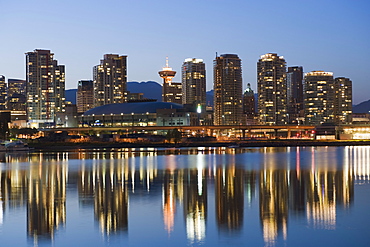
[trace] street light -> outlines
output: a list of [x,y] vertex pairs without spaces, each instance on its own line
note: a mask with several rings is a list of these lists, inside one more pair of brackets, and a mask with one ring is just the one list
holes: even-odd
[[198,120],[198,125],[202,125],[200,123],[200,115],[202,111],[201,106],[199,103],[197,106]]

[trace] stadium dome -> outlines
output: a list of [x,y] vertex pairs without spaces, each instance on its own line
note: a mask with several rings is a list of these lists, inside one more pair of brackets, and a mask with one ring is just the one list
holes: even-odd
[[84,116],[95,115],[108,115],[112,114],[115,115],[136,113],[134,114],[147,113],[156,113],[157,109],[182,109],[184,105],[174,103],[166,102],[139,102],[135,103],[123,103],[109,104],[93,108],[87,111],[83,114]]

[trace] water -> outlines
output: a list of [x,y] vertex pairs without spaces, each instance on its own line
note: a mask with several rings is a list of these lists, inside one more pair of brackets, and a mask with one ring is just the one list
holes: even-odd
[[43,153],[0,153],[0,232],[1,246],[219,246],[370,246],[370,146],[352,147],[228,148],[152,149],[128,149]]

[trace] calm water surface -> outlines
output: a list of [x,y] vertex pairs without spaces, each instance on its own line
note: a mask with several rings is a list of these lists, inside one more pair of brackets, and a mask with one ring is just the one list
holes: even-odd
[[43,153],[0,153],[0,246],[227,246],[370,246],[370,146],[353,147],[240,148],[142,149],[128,149]]

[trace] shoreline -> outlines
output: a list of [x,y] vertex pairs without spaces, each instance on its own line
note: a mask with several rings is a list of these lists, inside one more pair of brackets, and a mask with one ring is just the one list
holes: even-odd
[[232,148],[255,147],[285,147],[318,146],[349,146],[370,145],[370,140],[361,140],[355,141],[351,140],[347,141],[340,141],[336,140],[330,141],[306,140],[250,140],[248,141],[217,142],[202,142],[180,143],[175,144],[173,143],[116,143],[102,142],[80,143],[53,142],[31,143],[28,144],[33,151],[64,151],[80,149],[92,149],[137,148],[175,148],[198,147],[228,147]]

